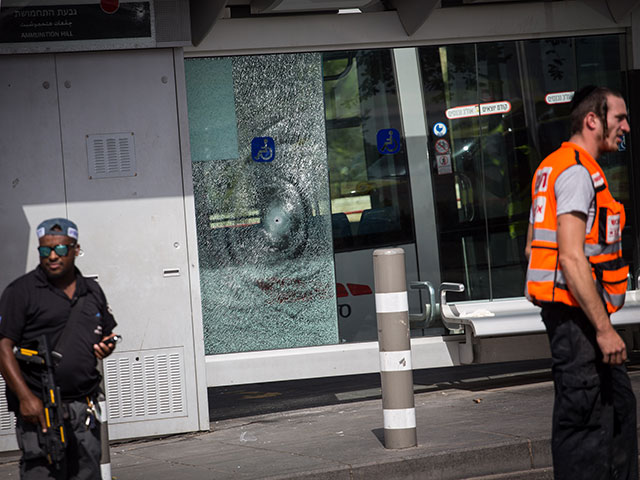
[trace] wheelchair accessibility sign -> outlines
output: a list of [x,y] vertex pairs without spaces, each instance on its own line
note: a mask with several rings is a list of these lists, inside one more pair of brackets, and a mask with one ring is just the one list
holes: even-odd
[[377,132],[377,148],[380,154],[386,155],[390,154],[394,154],[399,152],[401,147],[400,138],[400,134],[398,130],[394,129],[382,129]]
[[623,152],[621,151],[626,151],[627,148],[626,143],[626,137],[627,136],[623,135],[621,141],[621,142],[618,147],[618,151]]
[[254,137],[251,142],[251,155],[253,160],[257,162],[271,162],[275,157],[275,140],[271,137]]

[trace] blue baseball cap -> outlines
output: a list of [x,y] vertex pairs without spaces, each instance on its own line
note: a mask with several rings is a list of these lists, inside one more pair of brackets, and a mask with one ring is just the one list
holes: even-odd
[[78,240],[78,230],[75,223],[65,218],[54,218],[43,221],[39,224],[36,231],[38,239],[46,235],[64,235]]

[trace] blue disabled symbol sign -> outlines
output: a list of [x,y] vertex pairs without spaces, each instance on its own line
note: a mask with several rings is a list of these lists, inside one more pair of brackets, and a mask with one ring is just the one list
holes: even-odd
[[382,129],[378,131],[377,136],[377,148],[380,154],[386,155],[398,153],[401,147],[400,136],[399,130],[393,129]]
[[626,137],[627,136],[623,135],[621,141],[621,142],[618,147],[618,151],[626,151]]
[[275,140],[271,137],[254,137],[251,142],[251,155],[253,160],[257,162],[272,162],[275,157]]

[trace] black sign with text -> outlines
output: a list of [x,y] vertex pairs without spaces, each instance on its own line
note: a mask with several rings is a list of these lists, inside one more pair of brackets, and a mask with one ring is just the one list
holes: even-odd
[[0,43],[11,43],[111,39],[151,37],[150,2],[119,3],[114,13],[106,13],[99,4],[53,5],[18,7],[0,7]]

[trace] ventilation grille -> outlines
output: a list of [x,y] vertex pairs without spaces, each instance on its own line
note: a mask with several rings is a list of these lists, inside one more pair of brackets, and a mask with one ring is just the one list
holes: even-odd
[[108,417],[109,423],[116,423],[186,416],[183,354],[181,349],[165,349],[156,351],[149,351],[118,354],[116,358],[108,358],[104,364]]
[[6,401],[5,392],[5,382],[2,376],[0,374],[0,435],[14,435],[15,418],[13,413],[8,411],[8,406]]
[[117,133],[111,134],[87,135],[88,166],[90,179],[137,176],[134,140],[134,133]]

